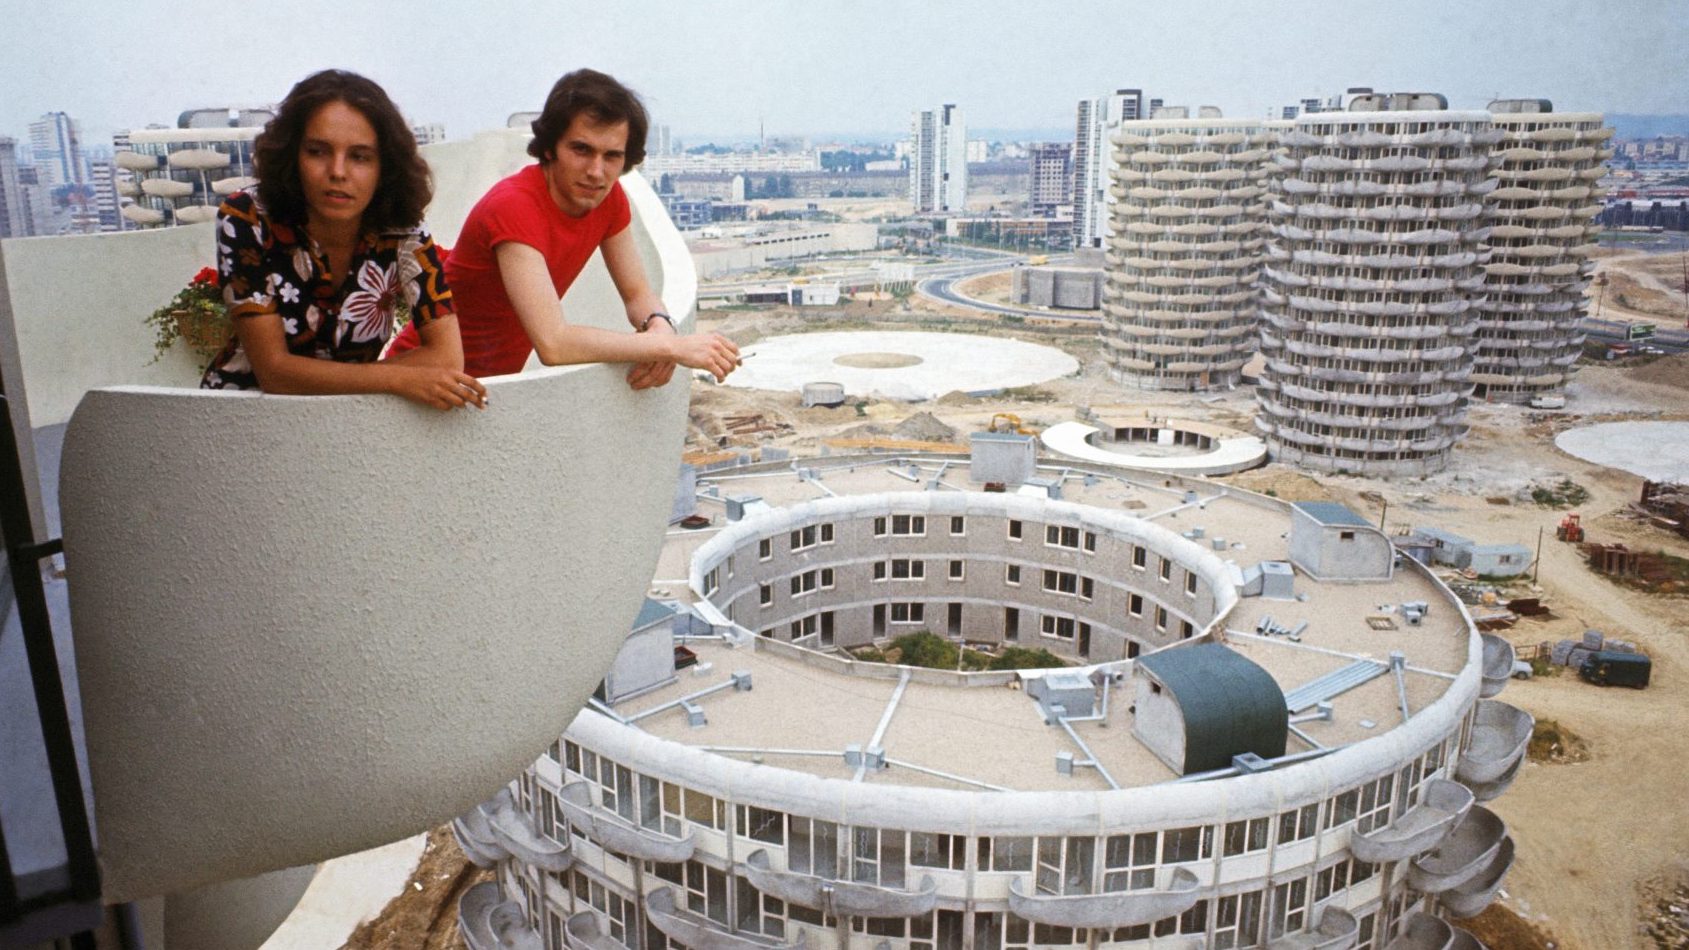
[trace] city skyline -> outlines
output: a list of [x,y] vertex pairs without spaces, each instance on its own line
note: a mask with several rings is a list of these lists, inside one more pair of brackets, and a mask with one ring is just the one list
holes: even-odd
[[[826,1],[778,9],[739,0],[666,9],[649,0],[599,7],[525,0],[474,10],[421,8],[409,19],[314,1],[241,11],[244,28],[255,36],[280,36],[309,24],[335,24],[290,57],[243,56],[237,69],[191,68],[160,51],[189,48],[196,30],[214,37],[228,16],[223,7],[200,1],[124,6],[84,0],[50,7],[19,5],[8,16],[15,37],[53,35],[74,21],[86,58],[71,65],[50,43],[18,43],[10,56],[0,117],[0,134],[19,135],[45,112],[63,111],[82,121],[88,142],[105,142],[117,130],[173,123],[185,108],[276,102],[299,77],[330,66],[354,69],[383,83],[412,121],[443,123],[452,138],[503,125],[508,113],[537,108],[551,82],[565,70],[588,65],[616,74],[642,92],[654,117],[684,139],[745,139],[768,133],[891,139],[905,135],[910,111],[937,102],[958,102],[978,130],[1056,130],[1071,126],[1073,102],[1124,86],[1140,87],[1172,104],[1220,106],[1228,116],[1257,116],[1310,95],[1330,96],[1351,85],[1444,93],[1453,108],[1481,108],[1491,97],[1547,97],[1560,108],[1648,115],[1689,111],[1689,79],[1672,60],[1689,31],[1670,6],[1635,2],[1585,9],[1571,2],[1487,4],[1489,27],[1450,1],[1418,4],[1411,18],[1384,2],[1336,5],[1308,0],[1259,8],[1215,0],[1170,8],[1089,2],[1063,6],[1060,20],[1045,8],[999,3],[904,5]],[[1075,18],[1096,24],[1085,30],[1052,28]]]

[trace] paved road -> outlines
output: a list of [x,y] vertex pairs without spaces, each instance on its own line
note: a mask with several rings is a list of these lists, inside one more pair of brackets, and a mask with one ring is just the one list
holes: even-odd
[[[1678,353],[1689,352],[1689,329],[1665,323],[1657,323],[1654,338],[1630,342],[1657,347],[1667,353]],[[1621,321],[1606,321],[1586,318],[1580,321],[1580,326],[1592,340],[1607,343],[1626,341],[1629,324]]]

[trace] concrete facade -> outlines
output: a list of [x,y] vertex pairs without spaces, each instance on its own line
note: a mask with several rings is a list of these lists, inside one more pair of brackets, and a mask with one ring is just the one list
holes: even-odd
[[1478,306],[1480,321],[1475,369],[1471,378],[1479,396],[1511,402],[1527,402],[1535,395],[1562,392],[1580,356],[1583,336],[1577,325],[1587,310],[1585,294],[1600,226],[1596,221],[1604,191],[1597,183],[1614,151],[1604,146],[1613,134],[1598,113],[1555,113],[1547,100],[1502,100],[1489,104],[1493,124],[1506,137],[1496,146],[1502,162],[1490,174],[1501,186],[1489,195],[1492,204],[1486,298]]
[[1114,127],[1121,121],[1140,119],[1147,115],[1142,91],[1137,89],[1120,89],[1106,96],[1078,100],[1077,105],[1073,157],[1074,248],[1102,248],[1112,231],[1109,215],[1110,189],[1115,164],[1110,139]]
[[1256,284],[1262,246],[1262,203],[1269,143],[1259,122],[1206,118],[1123,121],[1115,134],[1113,230],[1105,265],[1103,341],[1111,375],[1125,384],[1148,389],[1198,390],[1234,385],[1256,344]]
[[[1244,540],[1251,557],[1281,557],[1291,515],[1287,505],[1185,479],[1119,477],[1173,506],[1138,519],[1086,504],[954,491],[959,461],[828,459],[823,470],[766,468],[739,476],[776,502],[707,538],[671,538],[688,571],[695,608],[720,615],[723,638],[687,642],[713,669],[687,673],[669,691],[584,713],[508,794],[532,839],[522,847],[486,846],[465,815],[458,832],[483,866],[496,867],[514,932],[543,945],[663,948],[877,947],[894,950],[1087,946],[1346,947],[1375,950],[1424,927],[1439,894],[1462,900],[1463,913],[1487,903],[1512,854],[1504,823],[1481,805],[1516,774],[1530,717],[1506,704],[1481,700],[1480,640],[1446,588],[1417,567],[1357,593],[1303,577],[1310,610],[1335,595],[1346,606],[1314,623],[1308,647],[1244,634],[1266,610],[1297,609],[1238,595],[1222,556],[1169,530],[1201,516],[1211,531]],[[1186,570],[1218,593],[1203,639],[1220,634],[1277,684],[1316,676],[1310,690],[1286,691],[1273,718],[1328,695],[1338,724],[1376,713],[1381,724],[1336,740],[1321,717],[1290,715],[1291,754],[1181,780],[1133,730],[1137,715],[1195,737],[1186,715],[1226,713],[1225,701],[1158,711],[1154,702],[1128,709],[1140,662],[1121,660],[1069,670],[965,673],[864,662],[840,652],[870,606],[930,600],[923,623],[942,634],[949,592],[990,574],[983,596],[1019,606],[1024,618],[1064,610],[1004,588],[999,558],[1024,559],[1029,570],[1092,564],[1098,578],[1125,577],[1160,596],[1159,557],[1170,557],[1175,602]],[[1408,716],[1397,721],[1398,684],[1386,675],[1350,692],[1316,683],[1378,648],[1404,649]],[[1415,630],[1380,634],[1359,623],[1348,603],[1426,598],[1438,605]],[[1070,473],[1063,490],[1109,499],[1112,473]],[[922,558],[925,574],[872,581],[872,563]],[[923,476],[900,491],[852,494],[858,482],[900,483],[913,465]],[[1099,627],[1120,609],[1099,597],[1077,608]],[[1289,673],[1280,650],[1321,656],[1317,668]],[[1000,617],[980,628],[964,613],[962,637],[988,637]],[[465,904],[466,931],[491,912]],[[1130,544],[1147,549],[1147,571],[1137,573]],[[802,623],[817,611],[836,615],[832,627]],[[966,560],[960,580],[944,568],[953,553]],[[1076,528],[1076,551],[1062,545],[1065,526]]]
[[1466,427],[1465,420],[1485,280],[1488,199],[1500,182],[1488,174],[1502,160],[1491,153],[1504,134],[1492,126],[1489,112],[1448,112],[1440,95],[1359,96],[1346,111],[1303,115],[1282,136],[1270,208],[1260,341],[1267,362],[1259,385],[1256,423],[1275,458],[1312,469],[1380,474],[1421,474],[1441,470]]

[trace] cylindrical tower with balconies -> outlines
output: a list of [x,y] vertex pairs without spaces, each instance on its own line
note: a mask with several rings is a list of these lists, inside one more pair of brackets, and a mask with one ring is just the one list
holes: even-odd
[[1347,111],[1304,115],[1279,139],[1284,150],[1272,159],[1281,173],[1273,182],[1263,286],[1261,344],[1266,360],[1259,395],[1258,425],[1275,457],[1309,468],[1372,474],[1421,474],[1441,470],[1464,430],[1485,276],[1487,196],[1499,183],[1490,177],[1492,147],[1501,137],[1485,111],[1448,111],[1444,97],[1427,93],[1359,96]]
[[1107,256],[1103,340],[1113,378],[1146,389],[1197,390],[1234,385],[1256,344],[1256,284],[1261,246],[1261,203],[1268,151],[1262,123],[1220,118],[1217,110],[1205,109],[1202,118],[1170,117],[1164,108],[1156,119],[1123,122],[1114,137],[1116,166],[1112,188],[1114,233]]
[[1472,380],[1479,396],[1511,402],[1524,402],[1537,395],[1561,392],[1575,368],[1584,336],[1577,327],[1585,311],[1584,290],[1591,268],[1602,190],[1596,184],[1613,152],[1603,145],[1613,134],[1598,113],[1555,113],[1549,100],[1519,99],[1493,101],[1489,108],[1495,128],[1505,134],[1497,153],[1502,162],[1490,174],[1498,182],[1491,219],[1487,298],[1479,307],[1478,351]]

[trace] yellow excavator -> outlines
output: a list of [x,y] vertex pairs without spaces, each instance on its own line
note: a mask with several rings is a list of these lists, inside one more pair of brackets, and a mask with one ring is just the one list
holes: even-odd
[[996,413],[992,418],[988,427],[988,431],[995,433],[999,432],[1026,435],[1037,435],[1037,430],[1025,427],[1021,419],[1017,415],[1009,413]]

